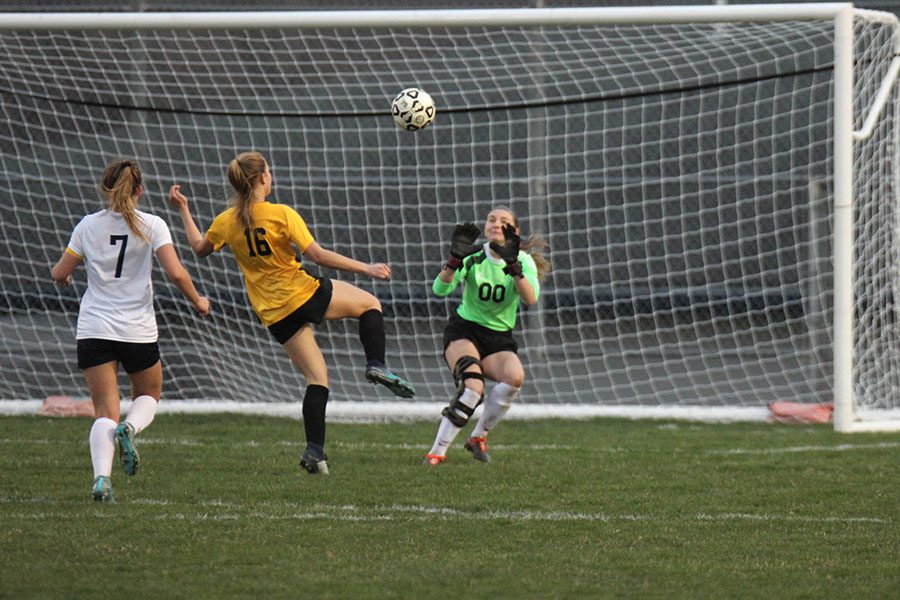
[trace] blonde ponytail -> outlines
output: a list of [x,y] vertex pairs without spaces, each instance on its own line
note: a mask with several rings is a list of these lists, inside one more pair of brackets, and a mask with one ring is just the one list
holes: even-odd
[[130,230],[143,241],[150,241],[143,228],[143,222],[136,209],[138,196],[138,191],[142,184],[142,177],[140,169],[134,161],[125,159],[117,159],[108,165],[102,177],[100,185],[100,191],[106,198],[110,210],[121,214]]
[[520,249],[525,251],[531,255],[535,263],[539,280],[544,280],[552,269],[550,261],[543,252],[550,246],[539,233],[533,233],[521,241]]
[[252,209],[253,191],[260,182],[260,176],[266,171],[267,163],[261,153],[254,151],[249,151],[240,154],[232,160],[228,167],[227,174],[230,183],[235,191],[231,198],[238,220],[245,229],[253,229]]

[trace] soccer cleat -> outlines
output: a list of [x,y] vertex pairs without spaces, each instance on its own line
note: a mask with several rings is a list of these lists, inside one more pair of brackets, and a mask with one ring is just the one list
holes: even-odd
[[97,476],[94,480],[92,491],[92,499],[99,502],[110,503],[115,502],[114,496],[109,476]]
[[115,438],[118,446],[120,459],[125,475],[132,476],[136,474],[140,462],[140,458],[134,443],[134,430],[133,426],[125,421],[122,421],[117,427],[115,433]]
[[401,397],[410,398],[415,397],[415,390],[406,380],[387,369],[387,367],[379,365],[370,365],[366,367],[365,378],[372,383],[384,385],[396,395]]
[[446,456],[437,455],[433,454],[427,454],[423,461],[423,465],[430,466],[437,466],[446,460]]
[[484,463],[489,463],[491,459],[487,452],[486,437],[469,437],[464,444],[464,448],[472,454],[474,459]]
[[307,446],[300,460],[300,466],[310,474],[316,474],[329,475],[327,457],[324,453]]

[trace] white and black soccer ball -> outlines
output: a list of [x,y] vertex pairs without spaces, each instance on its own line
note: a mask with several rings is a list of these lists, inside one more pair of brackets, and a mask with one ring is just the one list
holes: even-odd
[[392,101],[391,108],[393,119],[400,128],[410,131],[416,131],[424,128],[434,121],[436,110],[432,97],[427,93],[417,88],[408,88],[401,91]]

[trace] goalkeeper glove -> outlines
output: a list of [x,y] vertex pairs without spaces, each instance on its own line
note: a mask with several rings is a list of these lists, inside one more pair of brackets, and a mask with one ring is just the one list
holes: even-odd
[[503,231],[505,240],[503,244],[496,242],[491,242],[490,247],[505,261],[506,265],[503,270],[506,274],[516,277],[523,277],[522,266],[518,259],[521,241],[520,237],[515,231],[515,227],[510,224],[503,225]]
[[462,265],[462,260],[466,257],[481,250],[481,246],[474,243],[480,234],[479,228],[471,222],[467,222],[462,224],[457,224],[454,229],[451,240],[451,246],[450,257],[447,261],[446,266],[451,269],[458,270]]

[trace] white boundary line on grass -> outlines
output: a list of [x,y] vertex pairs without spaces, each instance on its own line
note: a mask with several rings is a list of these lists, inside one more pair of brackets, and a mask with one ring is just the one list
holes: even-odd
[[[792,446],[780,448],[734,448],[705,451],[706,455],[725,456],[786,454],[809,452],[842,452],[862,450],[894,448],[900,447],[900,442],[881,442],[869,444],[841,444],[833,446],[820,445]],[[241,442],[223,440],[219,441],[204,441],[186,438],[140,437],[135,441],[139,447],[143,445],[162,446],[210,447],[221,446],[257,448],[272,446],[303,448],[306,442],[282,440],[267,445],[253,440]],[[424,441],[420,444],[405,443],[352,442],[332,441],[329,447],[355,449],[409,450],[418,451],[427,450],[428,443]],[[529,444],[500,443],[491,445],[491,450],[510,451],[574,451],[578,446],[559,444]],[[0,438],[0,444],[22,444],[45,445],[59,441],[45,438]],[[627,452],[623,447],[601,447],[590,449],[613,453]]]
[[[181,438],[165,438],[150,437],[136,439],[136,444],[191,446],[234,446],[261,447],[269,445],[297,448],[302,448],[306,446],[306,442],[301,440],[291,441],[281,440],[268,445],[257,441],[239,442],[220,441],[210,442]],[[337,441],[330,441],[328,446],[334,448],[363,449],[398,450],[427,450],[431,442],[424,440],[420,444],[408,443],[349,442]],[[492,449],[522,451],[566,450],[573,450],[576,446],[556,444],[491,444]]]
[[[547,522],[584,521],[609,523],[621,521],[670,522],[674,520],[724,523],[736,521],[786,522],[819,524],[838,523],[883,524],[892,523],[890,519],[854,516],[814,516],[738,513],[711,514],[702,512],[679,517],[632,514],[622,514],[529,510],[499,511],[471,511],[448,507],[417,505],[382,505],[370,507],[359,507],[352,505],[313,505],[308,507],[295,503],[270,503],[246,505],[215,500],[201,502],[198,512],[178,512],[148,516],[150,520],[207,521],[233,521],[247,519],[278,520],[384,521],[391,521],[397,518],[423,520],[446,520],[457,519],[490,521]],[[87,518],[106,518],[104,510],[93,510],[82,514],[64,511],[29,513],[5,513],[4,518],[30,520]],[[146,506],[162,506],[175,507],[181,504],[165,500],[137,498],[128,503]],[[0,496],[0,504],[29,504],[28,500]],[[33,499],[33,504],[53,504],[44,498]]]
[[[770,414],[766,407],[679,406],[611,406],[568,404],[515,404],[508,414],[507,419],[543,419],[547,418],[584,419],[603,417],[642,419],[668,419],[707,422],[764,422]],[[438,420],[446,402],[422,402],[400,401],[355,402],[337,400],[328,403],[328,420],[334,422],[362,422],[408,420]],[[301,419],[301,406],[299,402],[284,403],[182,400],[169,400],[164,397],[158,409],[159,414],[204,414],[231,413]],[[42,405],[41,400],[0,400],[0,415],[37,415]],[[122,401],[122,413],[127,411],[131,401]]]
[[880,442],[882,443],[864,444],[843,444],[832,446],[817,445],[776,448],[746,449],[734,448],[736,449],[713,450],[708,451],[707,454],[714,455],[763,455],[789,453],[814,452],[835,452],[857,450],[876,449],[893,448],[900,447],[900,442]]
[[[185,438],[139,437],[134,441],[138,447],[145,445],[161,446],[214,447],[218,446],[260,448],[274,446],[301,448],[305,447],[306,443],[302,441],[278,441],[270,444],[251,440],[239,442],[224,440],[211,442]],[[406,450],[424,451],[428,449],[430,442],[423,440],[421,444],[403,443],[350,442],[335,441],[329,442],[329,447],[357,449]],[[577,446],[557,444],[492,444],[490,448],[498,450],[521,451],[543,451],[547,450],[562,451],[574,450]],[[20,444],[43,445],[60,442],[44,438],[0,438],[0,444]],[[603,448],[612,452],[621,452],[622,448]]]

